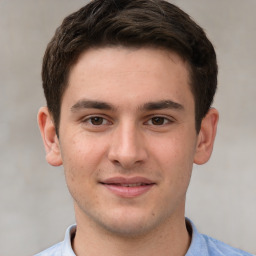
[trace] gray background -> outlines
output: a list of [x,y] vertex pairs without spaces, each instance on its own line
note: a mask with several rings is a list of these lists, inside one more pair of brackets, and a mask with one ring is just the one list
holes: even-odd
[[[41,87],[40,72],[43,52],[55,29],[66,15],[82,6],[87,1],[75,0],[0,0],[0,111],[0,162],[1,166],[0,179],[0,256],[31,255],[63,239],[66,227],[74,222],[72,201],[66,189],[62,168],[52,168],[45,162],[44,151],[36,121],[37,109],[45,104]],[[219,87],[214,105],[220,112],[220,122],[213,156],[208,164],[195,168],[188,194],[187,214],[195,223],[201,231],[249,252],[256,253],[256,189],[255,185],[256,175],[255,165],[256,151],[256,70],[255,66],[256,56],[256,15],[256,0],[177,0],[172,2],[177,4],[190,14],[203,27],[214,44],[218,55],[220,72],[219,77]]]

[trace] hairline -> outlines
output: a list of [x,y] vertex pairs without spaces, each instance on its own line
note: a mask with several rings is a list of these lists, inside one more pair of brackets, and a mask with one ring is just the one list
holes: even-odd
[[[188,73],[188,82],[189,88],[192,94],[194,103],[194,109],[195,117],[194,115],[195,121],[197,117],[196,110],[196,96],[194,90],[193,80],[192,75],[193,77],[192,65],[190,64],[188,59],[187,59],[183,56],[176,50],[170,47],[170,48],[159,45],[147,43],[139,45],[134,44],[134,45],[115,44],[111,44],[93,45],[85,47],[84,49],[80,51],[78,55],[74,58],[74,60],[69,63],[69,66],[67,70],[68,71],[63,83],[60,97],[59,114],[58,120],[56,120],[55,125],[56,132],[58,135],[59,131],[59,128],[61,116],[62,101],[66,91],[70,85],[69,81],[72,70],[82,56],[82,55],[91,50],[97,50],[109,48],[131,49],[138,50],[143,48],[144,49],[153,49],[160,50],[171,53],[174,53],[179,56],[179,57],[184,63]],[[196,126],[196,121],[195,124]]]

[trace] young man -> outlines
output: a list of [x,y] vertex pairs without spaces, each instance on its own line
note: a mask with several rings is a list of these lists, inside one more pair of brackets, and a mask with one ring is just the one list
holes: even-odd
[[134,255],[138,256],[169,255],[250,255],[204,235],[199,234],[192,222],[184,217],[186,192],[189,184],[193,163],[203,164],[209,160],[212,151],[218,119],[218,111],[211,107],[217,84],[217,67],[215,51],[202,29],[181,10],[168,2],[157,0],[95,0],[66,18],[47,47],[43,63],[42,77],[47,106],[40,109],[38,120],[46,151],[46,160],[53,166],[63,165],[67,184],[74,201],[76,220],[77,224],[68,228],[64,241],[37,255],[73,255],[84,256],[99,255],[110,256]]

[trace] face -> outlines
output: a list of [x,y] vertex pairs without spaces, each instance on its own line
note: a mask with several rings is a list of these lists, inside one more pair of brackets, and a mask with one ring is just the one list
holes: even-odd
[[57,165],[63,164],[68,187],[74,199],[77,222],[89,222],[98,227],[116,234],[135,235],[144,233],[169,222],[175,222],[179,218],[184,218],[185,197],[191,174],[193,163],[199,151],[201,136],[196,133],[195,126],[194,99],[189,86],[189,77],[187,65],[179,56],[174,53],[156,49],[131,49],[115,47],[89,50],[82,54],[70,72],[69,83],[63,97],[59,130],[59,139],[55,136],[55,155],[48,158],[49,163]]

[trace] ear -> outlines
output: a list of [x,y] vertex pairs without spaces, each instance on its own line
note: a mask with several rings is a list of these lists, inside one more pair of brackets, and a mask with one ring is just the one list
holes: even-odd
[[53,166],[58,166],[62,165],[62,161],[59,142],[52,117],[47,107],[41,107],[38,113],[38,123],[43,141],[45,147],[46,155],[46,159],[49,164]]
[[208,113],[207,114],[202,121],[201,126],[201,128],[198,137],[195,156],[194,157],[194,163],[201,165],[202,164],[206,163],[209,159],[211,155],[213,148],[213,146],[217,129],[217,125],[219,117],[218,111],[216,109],[212,108],[208,111]]

